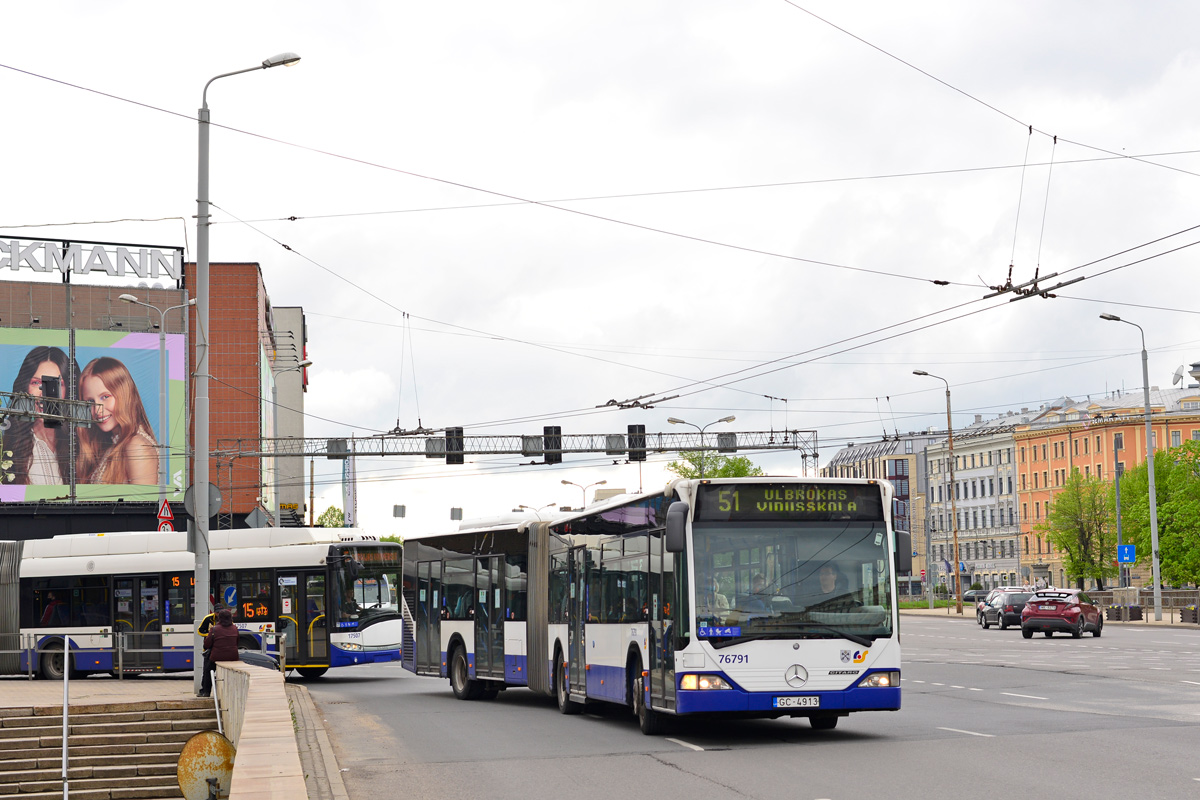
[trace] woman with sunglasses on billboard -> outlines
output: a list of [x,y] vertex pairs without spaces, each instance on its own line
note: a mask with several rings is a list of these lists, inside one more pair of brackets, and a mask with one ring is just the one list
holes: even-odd
[[[4,433],[4,449],[12,451],[12,483],[24,485],[65,485],[69,480],[70,427],[64,424],[54,427],[47,427],[43,418],[14,420]],[[43,388],[43,377],[58,379],[58,390],[53,396],[64,397],[68,382],[73,380],[79,369],[65,352],[58,347],[41,346],[33,348],[25,357],[13,382],[13,395],[26,394],[34,398],[34,410],[44,411],[40,398],[49,394],[49,387]]]
[[135,383],[127,367],[119,360],[106,356],[94,359],[85,368],[80,377],[79,399],[93,403],[93,426],[79,429],[78,480],[86,483],[155,485],[158,481],[158,446]]

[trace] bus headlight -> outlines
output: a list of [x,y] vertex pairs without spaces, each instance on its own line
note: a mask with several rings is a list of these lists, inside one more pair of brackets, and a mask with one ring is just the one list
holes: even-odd
[[680,677],[680,688],[684,690],[708,690],[721,689],[728,690],[733,688],[728,683],[719,676],[706,674],[686,674]]
[[361,644],[349,642],[341,642],[334,645],[346,651],[359,651],[363,650],[363,646]]
[[890,672],[876,672],[869,675],[862,679],[858,685],[865,688],[885,688],[898,687],[900,684],[900,674],[897,670]]

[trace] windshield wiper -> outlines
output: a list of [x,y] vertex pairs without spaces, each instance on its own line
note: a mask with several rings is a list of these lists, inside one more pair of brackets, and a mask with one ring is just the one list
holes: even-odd
[[834,626],[824,623],[809,621],[795,623],[801,626],[810,627],[817,627],[828,631],[857,644],[867,647],[872,646],[875,640],[875,637],[868,637],[844,631]]
[[722,649],[729,646],[746,642],[765,639],[782,638],[793,638],[788,634],[779,631],[778,633],[764,633],[733,637],[721,640],[705,639],[701,640],[707,642],[715,649]]

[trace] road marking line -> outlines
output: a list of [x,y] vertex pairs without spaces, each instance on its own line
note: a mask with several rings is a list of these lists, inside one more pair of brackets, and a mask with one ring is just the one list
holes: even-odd
[[680,745],[690,749],[694,751],[704,751],[704,748],[693,744],[688,743],[678,739],[672,738],[667,738],[666,740]]
[[952,685],[951,688],[959,689],[963,689],[966,687],[957,685]]
[[969,688],[969,691],[983,691],[982,689],[978,688]]
[[1002,695],[1015,697],[1027,699],[1048,700],[1046,697],[1034,696],[1019,694],[1005,692],[1001,692]]
[[1195,685],[1200,685],[1200,682],[1188,680],[1182,680],[1183,683]]
[[994,738],[995,735],[964,730],[945,727],[940,727],[937,729],[969,735],[990,738]]

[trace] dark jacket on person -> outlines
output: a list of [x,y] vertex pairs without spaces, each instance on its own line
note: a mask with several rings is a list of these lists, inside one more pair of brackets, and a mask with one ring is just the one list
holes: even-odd
[[238,647],[239,628],[232,624],[218,624],[212,626],[204,641],[204,648],[210,651],[210,660],[214,662],[229,661],[235,661],[239,660]]

